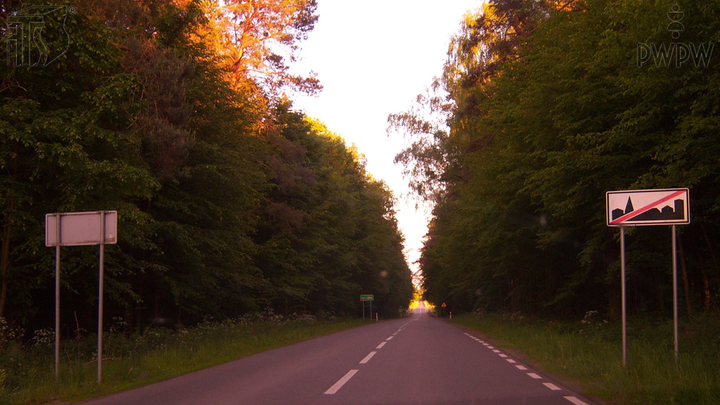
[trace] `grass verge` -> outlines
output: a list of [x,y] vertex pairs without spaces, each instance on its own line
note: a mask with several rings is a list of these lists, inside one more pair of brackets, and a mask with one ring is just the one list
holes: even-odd
[[167,379],[206,368],[253,354],[369,323],[361,320],[316,319],[305,316],[293,320],[279,319],[275,316],[268,319],[242,319],[219,322],[206,322],[192,329],[178,329],[154,328],[130,336],[120,333],[104,333],[103,386],[97,385],[97,337],[90,336],[74,341],[63,341],[61,345],[60,380],[55,382],[53,336],[46,332],[29,344],[23,345],[17,342],[6,342],[0,348],[0,405],[67,403],[105,395]]
[[608,323],[590,314],[580,322],[574,323],[529,319],[516,315],[483,314],[479,315],[461,315],[453,318],[453,322],[478,331],[497,341],[500,346],[517,350],[528,356],[530,361],[540,365],[547,372],[579,382],[584,393],[618,404],[677,405],[716,405],[720,403],[720,319],[707,315],[681,322],[680,353],[677,367],[674,360],[672,321],[662,320],[632,319],[628,321],[628,355],[626,368],[622,364],[621,328],[619,324]]

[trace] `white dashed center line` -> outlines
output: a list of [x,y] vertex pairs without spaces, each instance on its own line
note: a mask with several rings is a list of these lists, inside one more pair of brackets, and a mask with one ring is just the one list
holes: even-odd
[[379,344],[376,348],[376,349],[380,349],[388,342],[383,342]]
[[542,377],[535,373],[527,373],[527,375],[534,379],[542,379]]
[[365,364],[377,353],[376,351],[372,351],[362,360],[361,360],[359,364]]
[[347,373],[331,387],[323,394],[330,395],[332,395],[336,393],[339,389],[353,377],[358,371],[357,369],[352,369]]
[[518,370],[522,370],[524,371],[528,369],[525,366],[521,365],[516,365],[516,368],[520,369]]

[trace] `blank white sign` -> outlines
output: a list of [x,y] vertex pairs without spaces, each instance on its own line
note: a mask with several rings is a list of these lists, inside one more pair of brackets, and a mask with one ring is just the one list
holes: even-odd
[[[105,244],[117,244],[117,211],[95,211],[92,212],[56,213],[50,214],[46,214],[46,225],[45,229],[46,239],[46,246],[70,246],[97,245],[102,242]],[[104,216],[105,225],[104,230],[104,242],[102,234],[102,226],[101,218]],[[58,218],[60,218],[60,228],[58,233]]]

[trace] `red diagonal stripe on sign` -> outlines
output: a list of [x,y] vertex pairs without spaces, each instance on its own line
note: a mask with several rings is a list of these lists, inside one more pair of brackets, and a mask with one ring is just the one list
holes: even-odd
[[613,225],[619,224],[629,219],[631,219],[653,208],[658,205],[686,192],[685,190],[681,190],[673,193],[665,197],[646,206],[639,209],[635,210],[630,213],[626,214],[615,220],[609,223]]

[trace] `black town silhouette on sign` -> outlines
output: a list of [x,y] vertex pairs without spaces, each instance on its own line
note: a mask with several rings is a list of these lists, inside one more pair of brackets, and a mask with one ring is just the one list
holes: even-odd
[[[669,205],[667,205],[661,209],[653,208],[638,215],[632,218],[632,221],[646,221],[669,220],[683,220],[685,215],[684,199],[676,199],[674,202],[674,208]],[[629,197],[625,210],[619,209],[614,209],[612,212],[612,219],[614,220],[619,218],[634,211],[634,209],[631,198]]]

